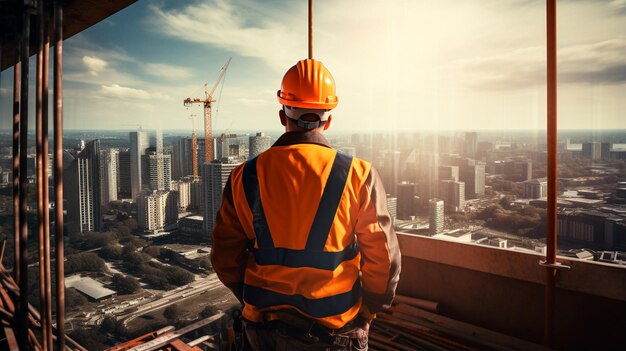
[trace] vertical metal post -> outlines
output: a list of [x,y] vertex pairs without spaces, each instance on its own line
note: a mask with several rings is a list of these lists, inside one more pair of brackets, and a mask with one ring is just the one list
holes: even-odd
[[[19,195],[20,190],[19,186],[20,154],[19,150],[20,140],[20,112],[19,108],[20,104],[20,78],[21,64],[19,60],[19,54],[16,54],[17,62],[13,68],[14,72],[13,93],[13,166],[13,204],[14,216],[13,220],[14,224],[14,246],[13,275],[16,282],[20,282],[20,253],[19,249],[20,237],[19,233],[20,227],[19,216],[20,218]],[[20,51],[16,47],[16,52]]]
[[44,47],[44,29],[45,25],[43,0],[38,1],[37,65],[36,94],[36,129],[37,151],[37,186],[38,220],[39,262],[39,286],[41,313],[41,326],[42,344],[44,350],[51,350],[53,344],[48,344],[50,328],[46,305],[47,296],[46,273],[46,255],[46,241],[46,229],[49,228],[49,216],[45,216],[48,210],[47,192],[46,189],[48,184],[47,179],[47,147],[44,147],[44,137],[47,142],[48,125],[46,120],[44,124],[44,104],[47,104],[47,100],[44,101],[44,89],[48,89],[44,85],[44,74],[47,74],[47,69],[44,69],[45,60]]
[[308,3],[308,57],[309,59],[313,59],[313,0],[309,0]]
[[43,61],[42,102],[42,114],[43,136],[42,140],[43,154],[44,155],[42,168],[43,170],[44,210],[44,274],[42,278],[45,289],[44,299],[41,304],[42,316],[42,321],[46,321],[43,327],[45,327],[47,340],[44,340],[44,345],[47,345],[51,351],[53,347],[52,327],[51,276],[50,247],[50,227],[49,192],[49,174],[48,169],[49,157],[49,142],[48,138],[49,124],[48,92],[49,84],[49,69],[50,23],[48,15],[45,9],[42,13],[43,19]]
[[30,45],[30,13],[27,5],[23,5],[22,16],[21,60],[20,127],[20,145],[19,200],[19,205],[20,211],[19,216],[20,240],[19,244],[20,258],[19,262],[20,272],[19,289],[20,293],[17,317],[18,331],[18,342],[22,348],[27,349],[28,339],[28,277],[27,266],[28,251],[27,242],[28,236],[27,213],[27,148],[28,126],[29,63]]
[[546,240],[547,245],[546,254],[546,276],[544,309],[544,342],[545,346],[551,347],[553,343],[554,313],[554,305],[556,266],[557,220],[557,66],[556,10],[556,0],[547,0],[546,4],[547,32],[547,132],[548,154],[548,194]]
[[64,281],[64,235],[63,231],[64,227],[63,208],[63,164],[62,157],[63,147],[62,143],[63,135],[63,116],[62,85],[62,52],[63,30],[63,7],[57,0],[54,4],[54,170],[55,192],[55,247],[56,281],[56,304],[57,308],[56,312],[57,328],[57,350],[65,350],[65,314]]

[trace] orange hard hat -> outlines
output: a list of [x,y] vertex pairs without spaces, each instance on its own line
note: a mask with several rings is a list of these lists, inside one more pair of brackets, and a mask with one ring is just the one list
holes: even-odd
[[306,59],[300,61],[295,65],[289,69],[283,78],[281,88],[277,93],[279,103],[289,106],[310,109],[322,109],[329,110],[335,108],[338,102],[334,80],[331,74],[322,62],[311,59]]

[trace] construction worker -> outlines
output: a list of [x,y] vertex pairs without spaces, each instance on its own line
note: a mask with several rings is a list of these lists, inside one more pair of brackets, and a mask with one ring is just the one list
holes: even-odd
[[283,105],[279,113],[280,120],[286,131],[271,148],[233,170],[224,190],[224,195],[212,236],[212,265],[220,280],[230,289],[243,305],[243,315],[247,340],[253,350],[366,350],[369,325],[376,312],[386,308],[391,304],[399,278],[400,266],[400,251],[386,203],[386,194],[379,175],[368,161],[338,153],[321,133],[330,127],[332,120],[331,110],[338,104],[334,79],[321,62],[308,58],[292,66],[284,76],[277,100]]

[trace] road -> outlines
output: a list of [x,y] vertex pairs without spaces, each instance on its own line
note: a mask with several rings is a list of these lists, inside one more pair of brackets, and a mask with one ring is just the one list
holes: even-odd
[[222,284],[214,273],[206,277],[195,281],[189,284],[164,293],[160,297],[148,302],[147,301],[138,306],[132,307],[132,309],[137,308],[137,310],[130,312],[125,312],[129,309],[122,310],[118,313],[114,313],[117,319],[122,321],[125,325],[133,319],[156,310],[164,308],[172,304],[181,302],[187,299],[198,295],[208,291],[216,289],[222,286]]

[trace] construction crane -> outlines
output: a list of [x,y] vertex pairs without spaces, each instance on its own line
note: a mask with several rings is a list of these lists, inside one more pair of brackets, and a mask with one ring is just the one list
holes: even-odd
[[212,138],[212,127],[211,104],[216,101],[213,97],[213,94],[224,76],[232,58],[229,58],[221,70],[216,82],[210,91],[207,91],[207,84],[204,85],[205,89],[205,98],[186,98],[184,101],[184,105],[188,107],[195,103],[204,103],[204,126],[205,148],[205,162],[209,162],[213,161],[214,154]]
[[198,177],[198,149],[195,124],[195,119],[196,115],[194,114],[190,114],[189,120],[190,118],[192,122],[192,154],[193,174],[194,180],[199,178]]

